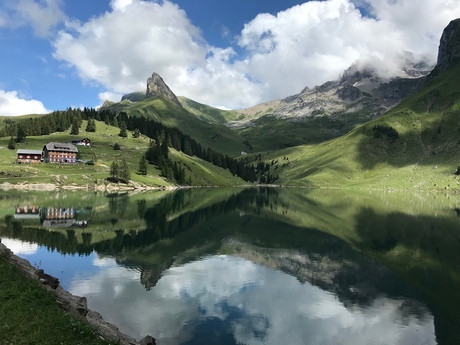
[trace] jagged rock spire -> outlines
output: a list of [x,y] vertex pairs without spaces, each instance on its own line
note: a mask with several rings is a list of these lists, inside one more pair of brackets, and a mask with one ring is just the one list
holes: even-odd
[[434,70],[438,73],[442,72],[446,70],[452,66],[456,62],[460,61],[460,18],[451,21],[448,26],[444,30],[440,41],[437,64]]
[[147,79],[146,97],[159,96],[169,100],[182,107],[182,106],[174,93],[170,89],[161,77],[161,76],[154,72],[151,77]]

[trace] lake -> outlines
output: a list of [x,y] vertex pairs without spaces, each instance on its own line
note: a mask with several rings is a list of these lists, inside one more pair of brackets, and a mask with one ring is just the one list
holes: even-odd
[[148,334],[156,338],[158,344],[405,344],[460,344],[460,196],[456,194],[401,192],[342,191],[287,188],[202,188],[130,194],[126,193],[61,192],[51,193],[8,191],[0,195],[0,240],[15,253],[59,279],[63,288],[76,295],[87,297],[89,308],[98,312],[125,333],[139,340]]

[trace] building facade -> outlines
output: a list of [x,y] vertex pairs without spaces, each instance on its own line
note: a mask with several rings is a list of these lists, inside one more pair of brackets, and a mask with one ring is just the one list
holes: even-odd
[[34,150],[22,149],[18,149],[17,152],[17,163],[40,163],[42,158],[42,150]]
[[88,138],[80,138],[82,139],[78,139],[72,140],[72,144],[76,145],[85,146],[91,146],[91,140]]
[[78,149],[73,144],[67,143],[50,142],[44,146],[43,151],[43,162],[48,163],[76,163],[77,159]]

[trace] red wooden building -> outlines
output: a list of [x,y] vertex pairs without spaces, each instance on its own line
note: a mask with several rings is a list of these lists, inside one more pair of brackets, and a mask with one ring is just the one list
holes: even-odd
[[78,150],[75,146],[69,143],[50,142],[43,147],[43,162],[48,163],[76,163],[77,158]]
[[17,163],[40,163],[42,158],[42,150],[17,149]]

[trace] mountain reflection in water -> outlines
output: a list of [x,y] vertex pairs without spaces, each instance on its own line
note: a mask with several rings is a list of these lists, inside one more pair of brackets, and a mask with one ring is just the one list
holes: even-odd
[[[64,197],[59,207],[83,210],[75,220],[88,222],[86,227],[51,228],[32,219],[5,215],[0,234],[9,247],[31,262],[39,262],[46,272],[59,277],[65,289],[88,298],[89,306],[120,327],[122,331],[139,339],[147,334],[154,336],[160,344],[458,344],[459,308],[459,219],[455,211],[458,207],[457,198],[442,196],[388,194],[256,188],[250,189],[215,189],[183,190],[168,194],[129,194],[93,195],[84,201],[77,197]],[[33,204],[45,210],[60,202],[36,198]],[[21,241],[37,244],[36,250],[22,251]],[[18,201],[19,195],[1,201],[5,206]],[[69,205],[72,200],[80,200],[80,205]],[[24,194],[22,204],[31,203]]]

